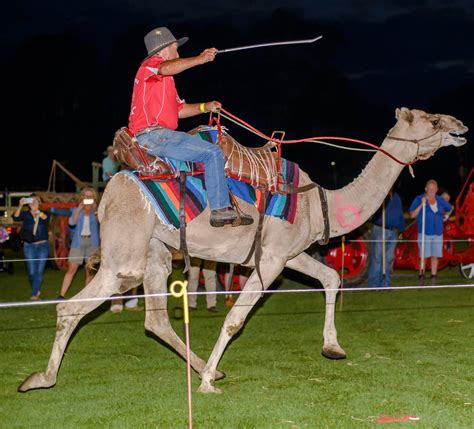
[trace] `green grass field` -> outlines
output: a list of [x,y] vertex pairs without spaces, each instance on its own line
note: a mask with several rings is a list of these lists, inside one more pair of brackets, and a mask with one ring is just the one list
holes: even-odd
[[[228,376],[217,384],[225,392],[221,395],[198,395],[199,377],[192,375],[194,428],[368,428],[381,426],[369,420],[381,413],[394,416],[408,415],[420,417],[419,421],[386,424],[390,427],[443,428],[472,428],[474,424],[474,337],[474,289],[452,289],[379,292],[348,292],[344,294],[342,311],[337,305],[336,323],[340,343],[349,356],[346,360],[330,361],[321,356],[324,301],[322,293],[275,294],[268,297],[251,316],[240,335],[230,344],[219,366]],[[143,331],[144,313],[112,314],[104,305],[77,332],[68,347],[55,388],[19,394],[15,389],[30,372],[45,370],[55,333],[55,308],[51,305],[0,310],[0,428],[93,428],[98,427],[187,428],[186,363]],[[219,297],[219,314],[211,314],[202,308],[191,315],[190,329],[192,349],[205,359],[209,356],[227,311]],[[0,272],[0,302],[28,300],[29,290],[24,267],[17,262],[14,276]],[[42,295],[46,298],[56,298],[63,273],[47,269]],[[440,283],[463,283],[456,271],[444,270]],[[414,284],[415,273],[398,272],[394,284]],[[302,284],[284,277],[279,288],[301,288]],[[82,270],[73,284],[73,293],[83,286]],[[181,320],[174,320],[173,324],[178,333],[183,333]],[[173,297],[169,308],[181,305]]]

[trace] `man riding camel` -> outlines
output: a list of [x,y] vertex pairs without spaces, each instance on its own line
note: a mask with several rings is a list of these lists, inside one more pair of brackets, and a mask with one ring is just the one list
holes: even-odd
[[[215,48],[204,49],[198,56],[187,58],[179,58],[178,47],[188,41],[187,37],[177,40],[167,28],[161,27],[149,32],[144,39],[148,55],[141,64],[135,78],[129,121],[129,129],[135,136],[141,146],[146,146],[148,151],[154,155],[184,161],[203,162],[205,170],[204,176],[209,204],[211,209],[210,224],[215,227],[220,227],[235,221],[239,215],[231,205],[224,170],[224,155],[218,146],[186,133],[177,131],[179,118],[185,118],[208,112],[216,112],[222,107],[219,101],[210,101],[203,103],[188,104],[178,96],[173,76],[191,68],[214,60],[217,52]],[[240,212],[241,225],[253,224],[253,217]]]

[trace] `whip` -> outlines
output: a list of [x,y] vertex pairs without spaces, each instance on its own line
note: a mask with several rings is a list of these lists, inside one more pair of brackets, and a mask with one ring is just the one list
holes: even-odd
[[261,44],[251,45],[220,50],[218,50],[217,53],[225,53],[243,50],[258,48],[274,46],[286,45],[299,44],[304,44],[313,43],[319,40],[324,36],[321,35],[311,39],[307,39],[290,41],[276,42]]

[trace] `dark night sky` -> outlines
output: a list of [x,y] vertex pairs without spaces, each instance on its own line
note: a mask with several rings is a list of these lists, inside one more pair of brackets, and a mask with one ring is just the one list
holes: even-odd
[[[215,62],[188,71],[176,77],[179,94],[190,103],[218,98],[230,110],[266,133],[284,128],[289,139],[324,134],[361,138],[379,144],[394,121],[394,108],[403,106],[454,115],[472,129],[474,125],[474,48],[467,42],[473,38],[474,2],[456,0],[386,1],[340,0],[329,2],[306,0],[252,2],[227,0],[224,6],[214,2],[183,0],[179,2],[141,1],[25,1],[4,9],[5,25],[1,42],[6,141],[3,145],[0,189],[46,189],[52,159],[57,159],[83,180],[91,180],[91,161],[102,161],[102,151],[111,143],[115,129],[126,124],[134,74],[145,53],[143,37],[153,27],[168,26],[177,37],[190,36],[190,41],[179,50],[182,56],[196,55],[205,47],[227,48],[249,44],[324,36],[317,44],[255,50],[219,55]],[[330,161],[336,160],[337,185],[341,186],[357,175],[370,156],[305,144],[284,148],[284,156],[298,162],[316,181],[329,188],[335,187]],[[472,167],[474,154],[473,142],[460,149],[448,148],[433,158],[415,167],[416,179],[413,183],[405,171],[401,174],[400,192],[406,201],[423,188],[424,180],[433,177],[455,194],[460,186],[459,166]],[[228,124],[232,135],[245,145],[264,144],[232,124]],[[187,130],[206,120],[202,118],[181,121],[180,129]],[[71,182],[66,178],[63,190],[70,190]]]

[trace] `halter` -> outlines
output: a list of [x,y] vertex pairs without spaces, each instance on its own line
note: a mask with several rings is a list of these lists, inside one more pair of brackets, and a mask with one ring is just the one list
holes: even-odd
[[[392,136],[388,133],[386,137],[393,140],[412,143],[417,145],[417,151],[414,160],[408,163],[409,166],[419,160],[425,160],[432,156],[442,145],[443,133],[441,129],[438,130],[431,134],[422,138],[418,139],[409,139]],[[420,148],[420,142],[428,139],[434,136],[440,132],[440,137],[439,144],[430,152],[428,154],[422,155],[419,154]]]

